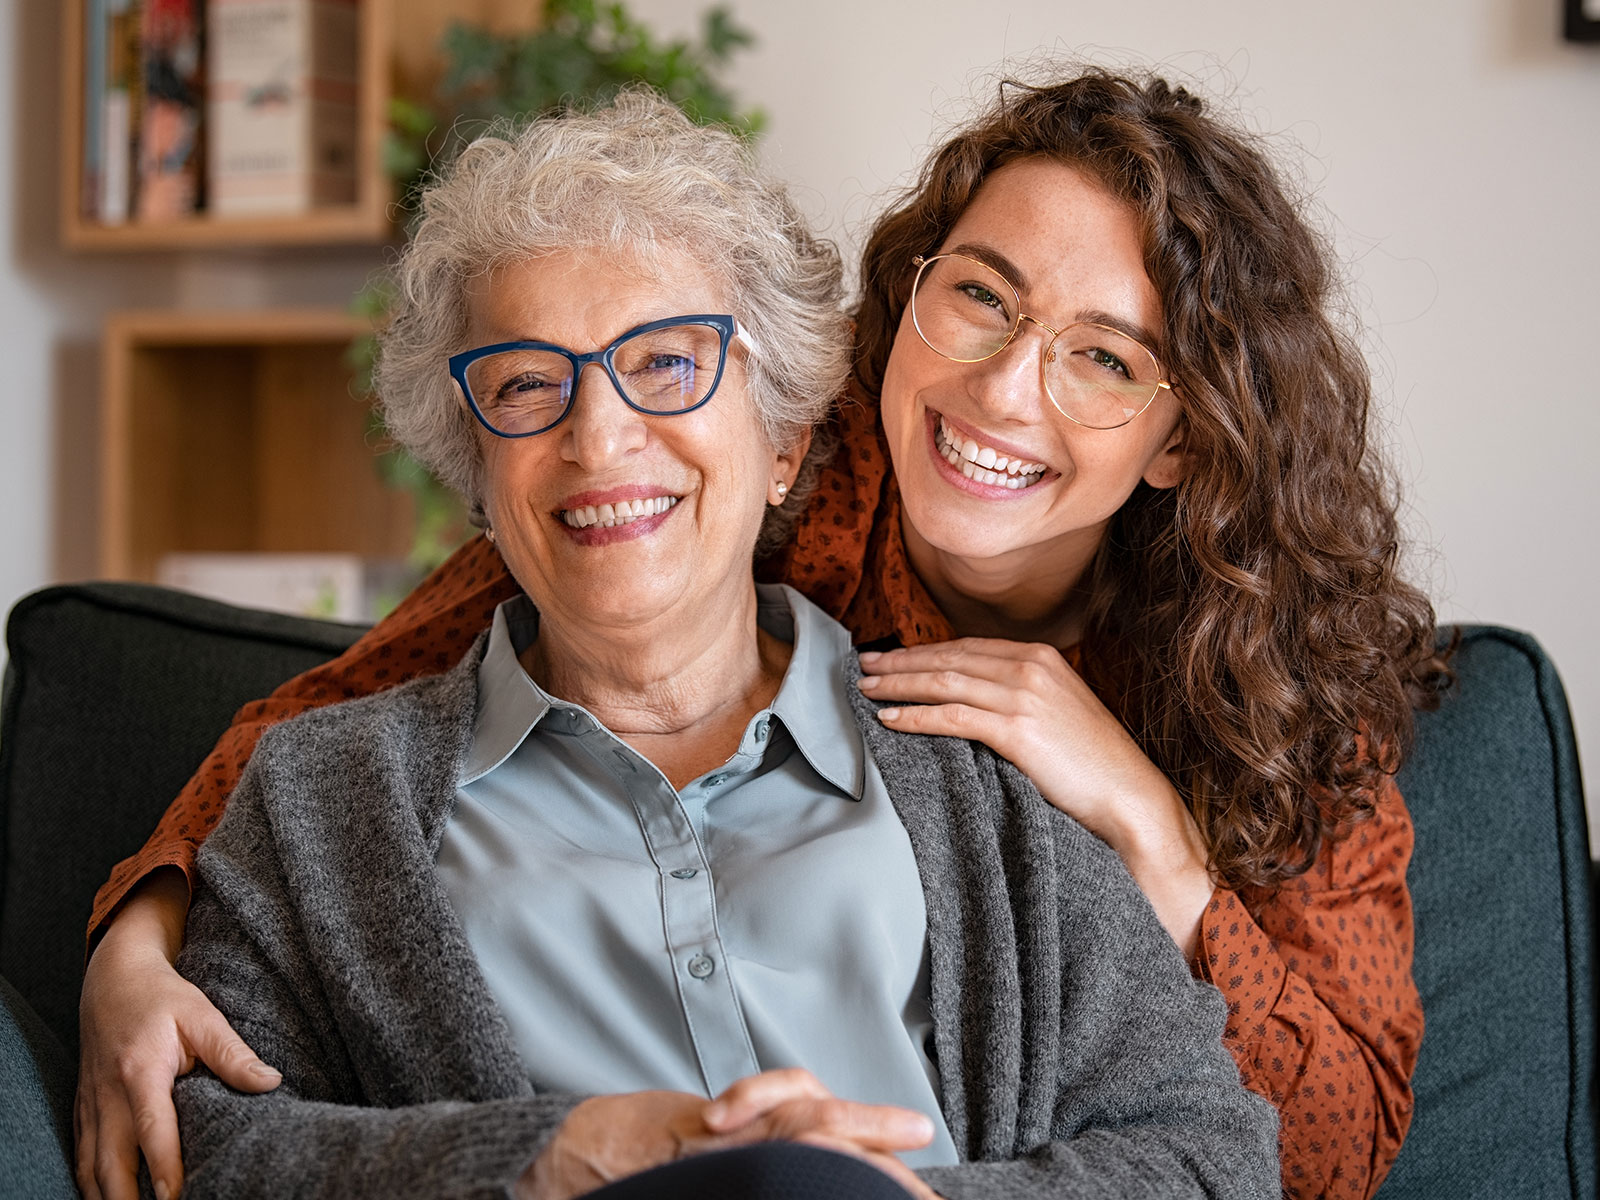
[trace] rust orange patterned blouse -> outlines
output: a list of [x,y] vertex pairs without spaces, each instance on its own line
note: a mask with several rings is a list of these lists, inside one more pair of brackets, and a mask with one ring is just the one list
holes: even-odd
[[[1424,1021],[1412,974],[1412,915],[1404,878],[1414,839],[1408,813],[1391,780],[1373,818],[1323,855],[1312,870],[1273,893],[1215,892],[1204,918],[1194,972],[1219,987],[1229,1006],[1225,1038],[1247,1084],[1280,1109],[1284,1193],[1292,1198],[1372,1196],[1394,1159],[1412,1117],[1411,1083]],[[118,865],[95,899],[91,937],[135,882],[157,868],[174,865],[191,877],[196,848],[214,826],[258,738],[270,725],[313,707],[365,694],[451,666],[490,622],[494,606],[518,590],[493,546],[478,537],[465,546],[344,655],[286,683],[268,698],[245,706],[138,854]],[[790,547],[762,575],[790,582],[843,622],[862,644],[890,637],[908,645],[948,640],[955,634],[910,568],[900,530],[898,499],[872,407],[848,401],[840,416],[842,443]]]

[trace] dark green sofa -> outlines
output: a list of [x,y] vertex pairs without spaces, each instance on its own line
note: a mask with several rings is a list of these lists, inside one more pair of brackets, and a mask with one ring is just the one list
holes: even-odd
[[[1565,700],[1555,669],[1531,637],[1499,628],[1464,628],[1457,687],[1440,711],[1420,717],[1417,751],[1400,779],[1418,829],[1410,877],[1417,922],[1416,972],[1429,1021],[1416,1081],[1417,1111],[1409,1140],[1381,1195],[1384,1200],[1420,1197],[1595,1200],[1596,1057],[1594,899],[1578,763]],[[68,1158],[82,936],[93,892],[114,862],[135,850],[239,705],[343,649],[361,633],[353,627],[242,610],[147,586],[92,584],[45,589],[19,601],[10,614],[0,750],[0,1195],[73,1196]]]

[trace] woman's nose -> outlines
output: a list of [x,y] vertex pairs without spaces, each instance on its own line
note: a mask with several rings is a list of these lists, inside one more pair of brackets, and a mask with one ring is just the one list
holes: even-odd
[[574,383],[572,410],[561,427],[563,458],[589,470],[603,470],[614,465],[628,454],[643,447],[647,439],[646,419],[623,400],[603,367],[596,362],[584,365]]
[[1025,323],[1014,340],[993,357],[970,365],[968,392],[986,414],[996,419],[1026,424],[1041,421],[1049,400],[1044,393],[1040,367],[1041,357],[1051,337],[1049,332],[1030,323]]

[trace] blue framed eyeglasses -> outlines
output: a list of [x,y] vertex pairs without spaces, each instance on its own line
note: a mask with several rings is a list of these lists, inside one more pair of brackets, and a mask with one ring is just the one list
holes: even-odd
[[597,364],[604,369],[621,398],[633,409],[645,415],[666,416],[690,412],[709,401],[723,376],[730,342],[739,341],[751,355],[757,351],[748,331],[730,314],[693,314],[652,321],[628,330],[604,348],[583,355],[551,343],[530,340],[499,343],[457,353],[448,360],[450,373],[461,388],[476,419],[493,434],[507,438],[531,437],[556,427],[571,412],[578,379],[585,365]]

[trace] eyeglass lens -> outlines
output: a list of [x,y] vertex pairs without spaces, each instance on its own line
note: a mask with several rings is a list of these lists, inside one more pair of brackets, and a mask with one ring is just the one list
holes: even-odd
[[[1069,418],[1087,427],[1107,429],[1121,426],[1139,414],[1155,396],[1161,381],[1159,366],[1150,351],[1139,342],[1105,326],[1078,322],[1059,332],[1044,350],[1043,375],[1046,391],[1055,407]],[[912,297],[912,315],[917,332],[932,350],[955,361],[977,362],[999,353],[1014,336],[1022,317],[1017,292],[1006,278],[983,263],[963,255],[943,255],[925,262]]]
[[[664,415],[685,411],[705,399],[718,374],[724,344],[719,330],[709,325],[684,324],[638,333],[617,344],[612,355],[613,376],[625,397],[641,411]],[[547,428],[557,422],[570,404],[574,387],[573,363],[565,355],[547,350],[521,349],[503,351],[474,360],[464,372],[473,400],[486,421],[498,432],[515,436]]]

